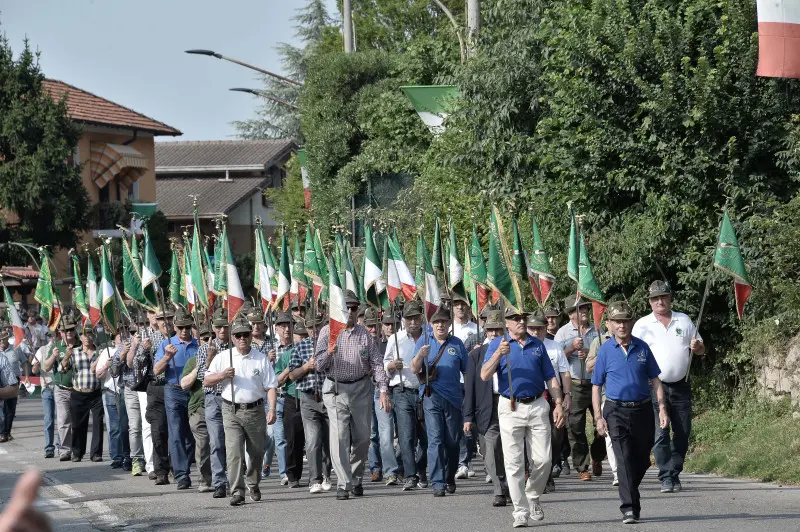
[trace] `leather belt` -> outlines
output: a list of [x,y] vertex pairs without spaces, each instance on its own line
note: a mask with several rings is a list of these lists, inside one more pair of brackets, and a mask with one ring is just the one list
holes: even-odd
[[611,403],[619,406],[626,407],[637,407],[645,405],[651,403],[653,399],[649,398],[639,401],[620,401],[611,399],[607,397],[606,400]]
[[572,378],[572,383],[582,385],[590,385],[592,384],[591,379],[576,379]]
[[[353,380],[349,381],[339,380],[338,383],[341,384],[351,384],[362,381],[364,379],[368,377],[370,375],[365,375],[360,378]],[[338,382],[333,379],[329,377],[326,377],[326,379],[331,381],[332,382]]]
[[228,400],[223,398],[223,402],[234,407],[234,409],[250,410],[260,406],[264,404],[264,399],[260,399],[254,402],[248,403],[242,404],[244,403],[237,403],[235,404]]
[[99,389],[95,389],[81,388],[74,387],[71,389],[78,392],[87,394],[99,391]]
[[[542,397],[544,392],[543,392],[533,397],[514,397],[515,401],[524,404],[529,404],[537,400]],[[510,400],[510,398],[505,396],[502,396],[505,398]]]

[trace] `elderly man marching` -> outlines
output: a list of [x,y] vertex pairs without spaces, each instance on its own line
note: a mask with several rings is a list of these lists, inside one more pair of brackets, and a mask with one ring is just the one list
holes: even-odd
[[[592,399],[598,433],[602,436],[609,432],[617,462],[619,485],[620,509],[623,514],[623,524],[630,524],[638,522],[641,510],[639,486],[650,463],[650,451],[653,445],[655,426],[651,392],[657,397],[659,426],[665,430],[670,422],[664,399],[664,393],[658,376],[661,371],[652,351],[644,341],[632,335],[634,315],[627,302],[615,302],[610,305],[607,312],[613,336],[600,347],[594,367]],[[601,388],[605,385],[606,400],[601,412]]]
[[672,437],[670,442],[670,428],[656,427],[653,451],[659,470],[659,479],[661,483],[661,493],[680,492],[682,488],[679,476],[682,471],[691,431],[692,399],[691,387],[687,378],[691,354],[702,355],[706,352],[701,338],[696,333],[696,327],[687,315],[671,310],[671,291],[666,282],[658,280],[650,284],[648,298],[652,313],[638,320],[633,327],[632,335],[646,342],[652,351],[661,371],[660,375],[666,407],[671,421]]
[[[277,381],[274,371],[265,354],[251,346],[251,326],[243,316],[234,321],[231,327],[235,348],[228,349],[218,354],[208,367],[204,379],[204,384],[207,388],[222,384],[222,411],[225,434],[225,444],[227,451],[227,468],[232,495],[229,505],[238,506],[244,504],[245,485],[250,490],[250,500],[257,502],[262,498],[259,486],[266,436],[266,425],[276,421],[276,393]],[[265,390],[271,407],[266,414],[263,406]],[[246,475],[244,471],[244,453],[248,455]]]
[[362,479],[370,441],[370,427],[373,392],[373,387],[369,377],[370,367],[380,391],[379,406],[388,412],[392,408],[388,393],[388,380],[377,345],[365,327],[355,324],[359,306],[357,296],[351,291],[346,291],[345,302],[349,311],[347,324],[337,340],[336,345],[329,349],[330,325],[324,326],[320,331],[315,351],[315,367],[317,372],[326,372],[326,379],[322,387],[323,400],[329,416],[331,456],[338,483],[336,500],[347,500],[351,489],[354,496],[363,496]]
[[463,390],[461,382],[462,374],[466,372],[468,363],[468,355],[461,340],[449,334],[451,323],[449,310],[441,306],[431,317],[433,334],[428,334],[426,330],[416,343],[417,353],[411,363],[411,369],[420,379],[420,393],[423,398],[423,406],[428,437],[428,463],[431,485],[434,497],[444,497],[446,492],[452,494],[456,491],[455,479],[458,466],[460,443],[463,434],[462,415]]
[[[544,396],[545,383],[549,383],[549,392],[554,401],[553,418],[554,425],[559,429],[564,423],[561,388],[544,344],[537,338],[528,335],[526,329],[526,314],[509,307],[506,311],[506,327],[508,335],[491,341],[481,373],[483,381],[490,381],[497,373],[498,389],[501,396],[498,404],[498,413],[506,474],[510,493],[514,506],[514,527],[527,527],[529,516],[536,520],[541,520],[545,517],[539,499],[545,488],[551,469],[551,438],[550,407]],[[526,486],[525,479],[525,449],[530,457],[529,476]],[[513,380],[510,387],[509,370]]]

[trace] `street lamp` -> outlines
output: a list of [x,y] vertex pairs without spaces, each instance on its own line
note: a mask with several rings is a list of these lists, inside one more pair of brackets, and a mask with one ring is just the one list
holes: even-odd
[[282,99],[272,96],[261,90],[246,88],[231,88],[230,91],[242,92],[251,94],[257,96],[259,96],[294,109],[300,109],[297,105]]
[[241,61],[231,58],[210,50],[200,49],[192,49],[190,50],[186,50],[185,53],[196,55],[203,55],[213,57],[231,62],[248,68],[290,84],[297,86],[303,86],[303,83],[291,79]]

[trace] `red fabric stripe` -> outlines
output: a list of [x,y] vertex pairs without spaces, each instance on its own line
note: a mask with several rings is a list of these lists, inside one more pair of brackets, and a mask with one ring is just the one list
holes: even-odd
[[437,309],[438,311],[439,306],[434,304],[427,301],[425,302],[427,319],[430,320]]
[[759,38],[759,61],[756,75],[768,77],[800,78],[800,24],[769,22],[759,22],[758,26]]
[[745,284],[741,284],[737,282],[734,282],[735,294],[736,305],[737,309],[737,313],[740,320],[742,319],[745,304],[749,297],[751,293],[751,287]]
[[[416,285],[410,285],[401,283],[402,289],[402,293],[405,299],[409,301],[415,297],[416,293]],[[394,298],[391,299],[394,300]]]
[[483,285],[479,284],[477,285],[478,299],[478,311],[480,314],[488,303],[489,299],[489,293],[488,289]]
[[311,192],[310,188],[304,188],[304,192],[305,206],[306,210],[311,208]]
[[545,277],[541,276],[539,278],[539,284],[541,289],[542,299],[542,305],[546,302],[550,294],[553,284],[551,280]]
[[389,296],[390,301],[394,301],[397,297],[402,291],[390,285],[387,285],[387,289]]
[[335,320],[331,320],[330,323],[329,333],[330,333],[329,339],[328,348],[331,349],[335,346],[338,338],[341,333],[345,328],[346,324],[345,323],[341,323]]
[[592,301],[593,316],[594,320],[595,327],[598,331],[600,328],[602,317],[607,307],[607,305],[594,301]]
[[542,302],[542,294],[538,285],[535,274],[533,275],[529,275],[528,277],[532,292],[535,299],[541,306]]

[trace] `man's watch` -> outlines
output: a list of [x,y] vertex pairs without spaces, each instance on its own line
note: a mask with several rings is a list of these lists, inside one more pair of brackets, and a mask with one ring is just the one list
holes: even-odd
[[568,392],[563,392],[563,394],[561,394],[565,397],[568,396],[572,396],[572,392],[570,391]]

